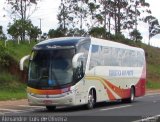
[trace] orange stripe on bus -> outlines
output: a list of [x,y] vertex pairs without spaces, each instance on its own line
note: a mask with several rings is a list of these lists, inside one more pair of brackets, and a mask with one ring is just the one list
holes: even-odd
[[[110,82],[103,78],[98,76],[94,77],[96,76],[92,77],[91,75],[92,79],[100,80],[98,81],[104,81],[108,86],[110,88],[119,96],[122,98],[128,97],[130,94],[130,89],[123,89],[116,86],[110,83]],[[103,85],[105,86],[104,82]]]
[[116,94],[122,98],[128,97],[130,94],[130,89],[123,89],[116,86],[112,84],[108,81],[104,79],[103,79],[112,90],[113,88],[113,90]]
[[59,94],[63,93],[61,89],[49,90],[41,90],[28,87],[27,86],[27,91],[30,93],[38,94],[43,95],[52,95]]

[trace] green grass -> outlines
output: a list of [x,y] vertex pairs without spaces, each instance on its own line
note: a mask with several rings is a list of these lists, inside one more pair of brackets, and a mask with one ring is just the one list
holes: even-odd
[[147,77],[147,83],[146,85],[148,89],[160,89],[160,48],[150,46],[143,44],[141,45],[144,50],[145,50],[146,56],[146,61],[147,71],[146,69],[147,73],[146,75]]
[[10,74],[6,72],[1,72],[0,75],[0,100],[12,100],[26,98],[26,84],[21,82],[20,82],[18,77]]
[[3,89],[0,90],[0,101],[5,100],[13,100],[22,99],[26,98],[26,85],[21,83],[16,83],[19,85],[15,87],[7,86],[4,85]]
[[[159,82],[160,85],[160,65],[156,64],[158,65],[154,64],[147,64],[147,80],[154,82]],[[160,88],[160,87],[159,86],[159,88]]]
[[147,81],[147,85],[146,83],[148,89],[160,89],[160,82]]
[[[22,57],[31,53],[33,47],[36,43],[37,42],[33,41],[29,44],[28,42],[22,42],[18,45],[17,43],[12,41],[8,41],[6,47],[8,49],[10,56],[12,56],[15,60],[19,62],[19,61]],[[0,43],[4,45],[4,42],[0,41]]]
[[[7,67],[2,67],[0,63],[0,66],[0,96],[0,100],[12,100],[26,98],[26,84],[24,82],[20,81],[20,76],[18,75],[14,75],[9,72],[11,71],[8,71]],[[36,44],[33,40],[30,45],[28,42],[22,42],[18,45],[17,43],[12,41],[8,41],[7,43],[7,47],[6,45],[5,50],[10,57],[14,57],[13,58],[17,63],[18,65],[19,60],[24,56],[30,54],[32,50],[32,47]],[[4,42],[2,41],[0,41],[0,46],[1,44],[4,48]],[[10,67],[12,67],[11,65]]]
[[13,92],[14,91],[9,91],[5,90],[3,91],[0,90],[0,101],[8,100],[12,100],[25,99],[26,98],[26,94],[25,90],[22,91],[18,90]]

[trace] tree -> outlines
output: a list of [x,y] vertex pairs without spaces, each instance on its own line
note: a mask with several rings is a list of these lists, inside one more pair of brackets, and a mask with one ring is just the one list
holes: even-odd
[[76,26],[77,29],[77,27],[81,30],[83,30],[83,26],[85,26],[85,22],[87,21],[87,11],[85,7],[83,7],[87,5],[85,4],[89,1],[87,0],[74,0],[76,1],[73,0],[73,2],[71,2],[71,4],[70,8],[74,17],[73,23],[74,25],[72,26]]
[[6,31],[8,31],[8,34],[10,34],[14,40],[18,40],[18,36],[20,36],[19,27],[17,26],[19,26],[17,21],[15,21],[14,24],[11,25],[10,22],[8,26],[10,28]]
[[42,33],[40,29],[36,26],[31,25],[31,28],[28,29],[28,35],[30,38],[30,40],[34,40],[37,41],[37,39],[38,35]]
[[103,17],[101,16],[101,12],[99,8],[100,8],[100,5],[95,1],[97,0],[93,1],[95,2],[91,1],[86,2],[86,7],[87,5],[88,9],[86,9],[87,13],[87,17],[91,18],[90,19],[90,23],[91,24],[87,23],[88,27],[88,29],[98,26],[102,25]]
[[4,27],[0,26],[0,35],[3,34],[3,30],[1,29]]
[[149,3],[145,2],[145,0],[129,0],[131,1],[125,0],[114,0],[114,15],[113,13],[115,20],[114,19],[115,23],[115,34],[120,33],[121,33],[122,28],[123,29],[133,29],[135,24],[135,29],[137,29],[137,27],[138,21],[140,21],[144,19],[141,16],[143,12],[145,17],[148,13],[150,14],[151,12],[149,8]]
[[148,44],[150,45],[150,39],[154,36],[158,34],[160,34],[160,26],[157,18],[151,15],[147,16],[146,16],[144,20],[144,22],[148,23],[149,27],[148,32],[149,30],[149,40]]
[[[148,14],[151,14],[151,11],[149,7],[150,7],[149,3],[148,3],[144,0],[133,0],[127,5],[126,9],[126,13],[125,20],[123,22],[123,29],[137,29],[138,21],[144,21],[144,18],[142,18],[148,16]],[[144,16],[141,16],[142,15]]]
[[105,38],[105,36],[106,32],[104,27],[95,27],[91,28],[91,30],[89,32],[89,34],[95,37],[101,38]]
[[67,36],[83,36],[87,35],[87,32],[83,29],[76,28],[72,28],[68,30]]
[[[102,13],[104,16],[104,27],[106,27],[107,19],[108,18],[109,31],[110,33],[111,21],[112,18],[112,25],[114,21],[114,26],[115,34],[120,34],[122,29],[133,29],[135,25],[135,29],[137,29],[137,25],[139,20],[142,21],[143,19],[142,17],[145,16],[147,16],[147,14],[151,14],[151,10],[149,8],[149,3],[148,3],[144,0],[129,0],[131,1],[125,0],[101,0],[101,5],[103,6],[103,10]],[[141,17],[140,16],[144,13],[145,14]]]
[[[90,20],[87,18],[87,14],[90,14],[86,12],[92,12],[91,13],[93,16],[93,11],[95,6],[94,6],[95,4],[93,3],[87,4],[88,2],[88,0],[69,0],[71,1],[65,0],[61,0],[61,4],[59,8],[59,12],[60,11],[58,15],[59,25],[59,30],[60,28],[63,32],[65,36],[67,32],[67,31],[78,28],[81,30],[82,30],[81,33],[82,31],[83,33],[83,27],[87,27],[89,24],[88,25],[87,20]],[[90,11],[89,10],[90,7]]]
[[[40,0],[5,0],[7,1],[7,5],[5,9],[11,16],[14,20],[18,18],[18,20],[20,19],[22,23],[26,21],[27,19],[28,21],[30,17],[37,9],[37,2]],[[21,40],[25,40],[25,32],[23,28],[20,38],[21,36]],[[22,25],[22,26],[26,23],[20,25]]]
[[27,34],[30,38],[31,39],[36,39],[39,33],[40,34],[41,34],[41,30],[37,27],[32,24],[30,20],[24,20],[26,21],[19,19],[21,20],[14,20],[14,23],[9,25],[8,34],[9,34],[14,38],[12,39],[18,40],[18,36],[19,37],[21,36],[24,31],[26,36]]
[[31,16],[37,9],[37,2],[40,0],[5,0],[7,1],[6,3],[7,5],[5,9],[13,18],[13,19],[17,19],[17,18],[19,19],[28,20]]
[[3,27],[1,25],[0,28],[0,40],[4,40],[7,39],[3,31]]
[[144,38],[140,35],[142,34],[137,30],[135,29],[131,32],[129,33],[131,34],[129,34],[132,40],[134,40],[136,42],[140,41]]
[[121,33],[121,26],[122,26],[121,22],[124,17],[124,13],[123,13],[126,8],[126,7],[128,3],[126,0],[101,0],[101,5],[103,6],[103,10],[102,14],[104,15],[104,27],[106,30],[107,20],[108,17],[108,27],[109,29],[108,28],[109,32],[108,30],[109,34],[111,30],[111,18],[113,22],[114,20],[114,26],[115,34]]
[[56,30],[52,29],[49,30],[48,34],[49,38],[52,38],[61,37],[65,36],[62,30],[60,29],[62,28],[57,28]]
[[153,16],[149,15],[151,16],[147,16],[144,20],[144,22],[148,23],[149,25],[149,41],[150,39],[150,38],[160,33],[160,26],[157,18]]
[[[110,33],[113,33],[113,29],[115,32],[115,36],[119,38],[119,37],[123,36],[122,30],[124,29],[124,30],[128,29],[130,32],[134,29],[138,30],[137,29],[137,27],[138,21],[142,21],[145,19],[141,17],[144,17],[148,15],[146,14],[151,14],[151,12],[149,8],[149,4],[144,0],[97,0],[60,0],[63,1],[63,6],[61,3],[61,10],[65,11],[66,12],[61,12],[66,16],[61,18],[61,23],[63,20],[63,28],[65,27],[67,28],[65,33],[65,37],[67,35],[73,35],[78,32],[77,30],[85,30],[89,31],[90,34],[95,35],[99,37],[106,38],[112,38],[109,36],[114,36]],[[102,34],[102,29],[105,34]],[[69,20],[70,16],[71,18],[69,22]],[[138,39],[137,37],[134,39]],[[134,40],[137,41],[139,40]]]
[[49,38],[54,38],[55,36],[55,30],[54,29],[50,29],[48,33]]
[[104,25],[104,27],[107,32],[107,17],[108,19],[108,31],[110,34],[111,28],[111,17],[113,17],[114,12],[112,11],[114,11],[113,7],[114,9],[113,5],[114,7],[114,2],[110,0],[101,0],[100,2],[103,8],[103,9],[101,13],[103,16],[104,23],[103,21]]
[[59,22],[59,26],[57,30],[58,31],[64,32],[63,33],[65,36],[68,30],[68,28],[73,28],[74,24],[73,23],[73,16],[69,15],[73,13],[73,11],[71,9],[71,3],[72,1],[65,0],[61,0],[61,3],[59,7],[59,11],[57,17],[57,18]]

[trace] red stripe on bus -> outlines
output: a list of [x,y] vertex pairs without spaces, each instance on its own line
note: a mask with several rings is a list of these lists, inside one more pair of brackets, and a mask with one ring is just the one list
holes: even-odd
[[107,88],[106,90],[109,98],[109,100],[116,100],[115,96],[113,95],[111,91]]

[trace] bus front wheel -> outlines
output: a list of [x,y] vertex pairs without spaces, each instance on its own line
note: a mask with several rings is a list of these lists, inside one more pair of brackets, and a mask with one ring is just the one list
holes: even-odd
[[94,89],[91,89],[88,95],[88,98],[87,109],[91,109],[94,108],[96,101],[96,93]]

